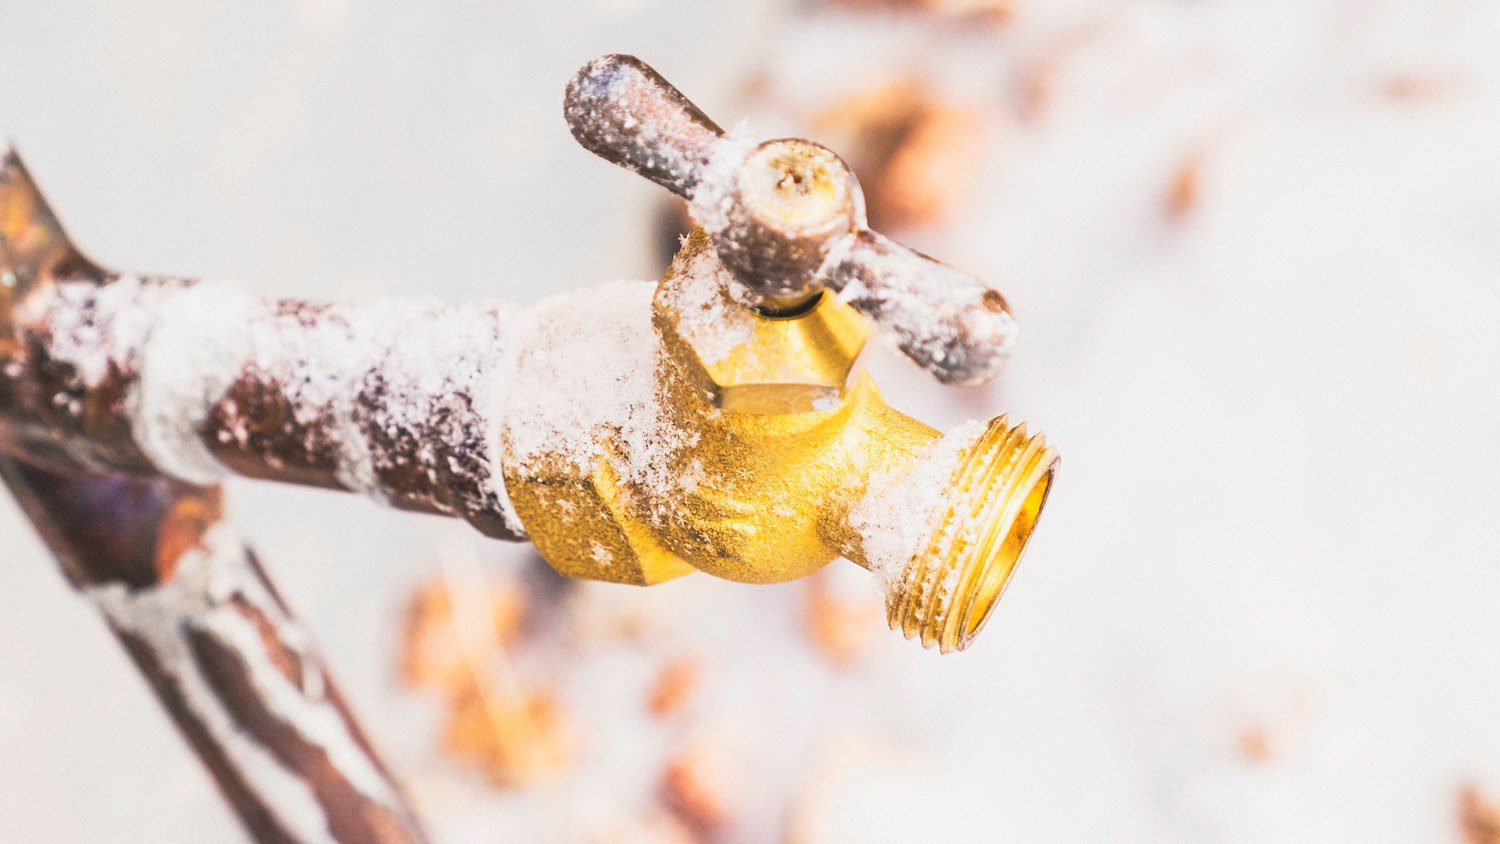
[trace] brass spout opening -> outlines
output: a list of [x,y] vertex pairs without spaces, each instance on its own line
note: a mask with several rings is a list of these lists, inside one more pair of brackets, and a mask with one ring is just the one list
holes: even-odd
[[963,455],[950,479],[945,503],[939,506],[930,537],[888,584],[887,613],[889,624],[910,639],[919,638],[924,647],[937,646],[942,653],[965,649],[982,629],[1015,570],[1045,504],[1059,458],[1040,435],[1028,436],[1024,425],[1010,427],[1005,416],[993,419],[986,430]]

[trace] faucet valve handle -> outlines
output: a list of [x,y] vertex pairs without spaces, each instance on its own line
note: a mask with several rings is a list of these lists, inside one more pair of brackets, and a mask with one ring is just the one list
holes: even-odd
[[1017,337],[1017,324],[1002,293],[983,281],[871,230],[859,230],[836,249],[822,269],[821,277],[828,287],[839,291],[842,299],[877,324],[884,335],[908,357],[944,384],[977,385],[993,379],[1005,365]]
[[610,53],[584,65],[568,83],[564,101],[564,116],[578,144],[600,157],[639,174],[689,200],[724,135],[723,130],[655,70],[634,56]]
[[872,320],[901,351],[945,384],[979,384],[998,375],[1015,340],[1016,324],[1002,295],[983,281],[867,229],[863,193],[845,162],[828,148],[804,139],[778,139],[755,144],[725,133],[660,74],[635,57],[615,54],[592,60],[568,83],[564,115],[577,142],[602,158],[643,175],[689,201],[696,220],[706,229],[717,255],[738,282],[738,298],[772,317],[803,311],[827,288]]

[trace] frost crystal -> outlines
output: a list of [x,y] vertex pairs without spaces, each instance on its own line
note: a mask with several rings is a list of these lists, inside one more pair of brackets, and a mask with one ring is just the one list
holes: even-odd
[[679,481],[669,466],[672,456],[681,448],[692,444],[691,436],[665,421],[657,390],[656,369],[661,356],[660,342],[651,327],[652,284],[648,282],[619,282],[549,298],[519,313],[516,323],[511,381],[503,422],[509,457],[523,473],[538,469],[545,458],[560,457],[581,472],[590,471],[613,431],[620,448],[615,468],[626,481],[652,493],[675,488]]
[[736,347],[749,345],[754,338],[754,318],[748,310],[728,297],[735,288],[732,275],[710,247],[694,252],[680,271],[685,277],[671,287],[665,303],[678,314],[677,328],[707,365],[724,360]]
[[742,127],[725,135],[714,144],[712,155],[700,172],[690,200],[690,207],[693,218],[709,232],[720,232],[728,227],[731,213],[736,204],[735,181],[738,167],[758,144],[746,135]]
[[[175,290],[156,304],[154,311],[137,301],[132,309],[134,323],[150,326],[149,333],[127,338],[115,337],[114,343],[129,342],[139,349],[137,364],[139,380],[127,400],[135,441],[158,468],[173,476],[199,483],[211,483],[224,472],[199,437],[212,407],[234,382],[252,351],[252,326],[264,309],[258,301],[234,287],[202,284]],[[119,283],[103,287],[106,294]]]
[[862,538],[864,551],[869,568],[883,583],[888,591],[901,584],[907,565],[932,539],[943,509],[950,503],[949,490],[952,477],[964,453],[985,430],[985,423],[971,421],[956,427],[922,451],[908,469],[877,473],[871,476],[865,496],[850,511],[847,522]]
[[[225,473],[208,446],[246,453],[274,468],[299,460],[331,471],[340,486],[383,500],[392,494],[419,495],[429,508],[454,514],[498,513],[506,529],[520,536],[521,528],[504,490],[499,467],[499,421],[505,386],[503,359],[508,340],[508,311],[497,305],[449,306],[426,300],[387,300],[364,304],[318,304],[258,299],[230,285],[123,277],[105,285],[69,281],[41,291],[20,315],[28,330],[44,338],[50,358],[71,368],[74,385],[93,390],[116,378],[123,384],[130,434],[143,454],[162,472],[197,483],[212,483]],[[77,402],[65,391],[58,404]],[[284,413],[281,427],[266,425]]]

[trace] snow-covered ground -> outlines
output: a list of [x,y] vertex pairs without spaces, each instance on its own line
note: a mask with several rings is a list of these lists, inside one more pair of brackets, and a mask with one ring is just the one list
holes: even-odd
[[[649,247],[658,189],[577,149],[560,119],[561,87],[576,66],[600,52],[636,52],[726,124],[737,119],[737,89],[755,67],[788,116],[836,94],[843,81],[914,64],[987,121],[989,150],[956,224],[913,235],[919,246],[1002,284],[1022,324],[1022,343],[1000,383],[977,391],[948,391],[889,354],[871,362],[890,401],[941,427],[1006,410],[1043,428],[1064,454],[1057,486],[1023,567],[987,630],[969,652],[941,658],[885,632],[853,669],[832,669],[803,632],[804,586],[745,587],[696,576],[646,591],[588,585],[551,621],[587,632],[580,619],[645,613],[659,622],[642,644],[604,635],[520,661],[557,685],[581,737],[572,773],[543,789],[496,794],[434,758],[431,705],[393,681],[400,607],[443,548],[461,543],[498,572],[530,565],[527,548],[483,543],[454,523],[381,511],[355,497],[234,483],[236,517],[320,640],[349,695],[445,841],[573,841],[611,835],[652,809],[663,759],[703,741],[737,768],[728,839],[761,842],[793,831],[811,841],[1003,840],[1217,841],[1452,840],[1458,787],[1469,780],[1500,794],[1500,114],[1500,6],[1485,1],[1025,2],[998,35],[958,35],[945,26],[787,15],[789,6],[637,0],[417,5],[377,0],[299,0],[261,7],[166,1],[69,5],[17,0],[0,24],[0,119],[80,244],[109,265],[238,280],[255,290],[315,297],[413,291],[455,300],[502,295],[529,302],[555,291],[659,272]],[[5,840],[232,840],[235,823],[90,608],[71,594],[11,503],[0,504],[0,822]],[[667,724],[644,715],[644,700],[662,664],[685,653],[701,659],[704,685],[688,716]],[[1197,174],[1197,200],[1175,217],[1163,205],[1183,166]],[[1043,64],[1051,96],[1028,121],[1014,115]],[[868,578],[845,564],[836,585],[857,593]]]

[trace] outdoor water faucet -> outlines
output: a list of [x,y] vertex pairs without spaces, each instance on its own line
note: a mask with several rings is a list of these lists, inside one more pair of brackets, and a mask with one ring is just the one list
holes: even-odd
[[683,443],[667,451],[656,477],[622,478],[622,453],[643,447],[615,431],[596,459],[581,464],[560,453],[506,462],[506,487],[533,542],[556,569],[572,576],[648,584],[698,570],[740,582],[769,583],[804,577],[840,555],[870,568],[885,580],[889,624],[946,652],[966,646],[983,625],[1031,535],[1058,464],[1054,450],[1001,416],[941,447],[939,432],[887,406],[867,373],[849,379],[873,321],[899,348],[945,383],[980,383],[995,375],[1009,351],[1015,325],[1003,297],[989,285],[865,229],[862,193],[852,173],[832,151],[799,138],[751,144],[726,136],[687,99],[646,65],[629,56],[605,56],[584,67],[568,87],[564,114],[581,145],[688,198],[698,224],[655,289],[651,317],[663,351],[655,368],[662,424]]
[[658,284],[620,284],[567,294],[520,309],[497,303],[461,306],[398,298],[347,304],[262,299],[226,285],[111,272],[74,248],[14,153],[0,165],[0,452],[55,471],[168,478],[206,488],[227,473],[366,493],[396,508],[462,517],[491,537],[532,540],[549,563],[568,576],[640,584],[656,583],[696,570],[744,583],[798,579],[842,555],[872,570],[884,584],[890,625],[946,652],[964,647],[978,633],[1016,565],[1045,502],[1058,461],[1050,445],[1000,417],[944,435],[886,405],[868,374],[851,375],[872,326],[943,383],[974,384],[993,378],[1009,354],[1016,327],[1003,295],[979,280],[868,230],[858,182],[836,154],[800,138],[754,143],[724,133],[649,67],[631,57],[607,56],[586,65],[568,86],[564,114],[580,144],[686,197],[699,224]]

